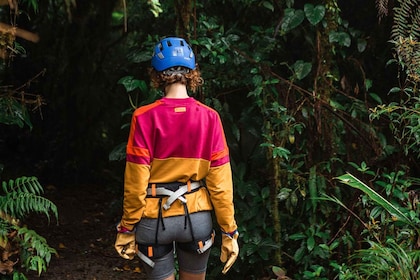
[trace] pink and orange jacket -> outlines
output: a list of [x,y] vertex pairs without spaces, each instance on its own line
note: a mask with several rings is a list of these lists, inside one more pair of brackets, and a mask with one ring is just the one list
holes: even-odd
[[[228,149],[220,117],[216,111],[191,97],[184,99],[177,99],[163,98],[151,104],[138,108],[134,113],[132,118],[127,150],[124,190],[123,214],[121,225],[131,230],[142,217],[157,218],[159,210],[159,198],[146,198],[148,183],[188,182],[188,180],[197,181],[205,179],[207,187],[184,195],[187,201],[187,206],[190,213],[213,210],[214,209],[217,221],[222,231],[231,232],[238,229],[234,218],[233,191],[232,176]],[[180,201],[176,201],[168,210],[162,210],[163,217],[185,215],[184,207]],[[162,203],[165,203],[167,198],[163,198]]]

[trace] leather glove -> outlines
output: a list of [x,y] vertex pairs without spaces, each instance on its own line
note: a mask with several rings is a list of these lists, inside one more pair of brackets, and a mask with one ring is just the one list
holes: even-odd
[[223,274],[226,274],[231,267],[233,265],[237,258],[239,253],[239,248],[237,240],[239,235],[238,231],[236,229],[234,232],[230,233],[223,233],[222,236],[221,254],[220,258],[221,262],[226,263],[222,271]]
[[119,255],[123,258],[126,259],[132,260],[136,253],[135,231],[130,231],[127,229],[118,225],[117,228],[118,231],[115,244],[114,246]]

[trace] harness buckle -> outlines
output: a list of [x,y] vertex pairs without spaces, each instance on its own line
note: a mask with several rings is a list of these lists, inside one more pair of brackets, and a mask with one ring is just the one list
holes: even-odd
[[209,249],[211,248],[214,243],[215,231],[213,230],[211,234],[203,240],[199,240],[193,239],[192,241],[183,243],[177,243],[177,246],[183,250],[193,252],[197,252],[195,253],[201,254],[205,252]]
[[187,181],[187,183],[178,187],[177,190],[173,190],[165,188],[163,183],[158,185],[154,183],[150,184],[150,186],[147,190],[147,195],[154,197],[159,196],[164,196],[169,197],[163,206],[163,209],[168,210],[175,201],[178,200],[185,205],[187,202],[186,198],[183,195],[198,189],[205,186],[202,182],[198,181],[190,182],[192,181]]
[[138,243],[137,246],[137,251],[136,253],[138,257],[148,265],[153,268],[155,264],[154,260],[157,258],[163,257],[165,255],[174,250],[173,244],[172,243],[168,244],[142,244]]
[[203,242],[204,241],[199,241],[198,244],[199,248],[197,250],[198,253],[201,254],[208,250],[214,243],[214,238],[215,234],[214,230],[213,230],[210,238]]

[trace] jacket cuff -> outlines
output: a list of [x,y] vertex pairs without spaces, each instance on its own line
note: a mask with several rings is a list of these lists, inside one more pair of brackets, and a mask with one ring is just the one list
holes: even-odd
[[228,232],[221,231],[222,233],[230,237],[231,238],[235,237],[233,236],[240,233],[238,231],[236,228],[234,231]]
[[120,233],[130,233],[134,232],[134,228],[133,226],[129,226],[122,223],[124,222],[122,222],[118,224],[116,228],[117,228],[117,232]]

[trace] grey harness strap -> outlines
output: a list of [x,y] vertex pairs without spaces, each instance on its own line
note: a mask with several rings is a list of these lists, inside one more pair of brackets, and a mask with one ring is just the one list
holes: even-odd
[[170,208],[174,201],[179,200],[183,203],[185,204],[187,201],[183,195],[188,192],[195,190],[203,186],[201,182],[200,182],[195,181],[190,183],[190,186],[187,184],[180,186],[179,186],[178,190],[174,191],[169,190],[163,187],[156,187],[154,191],[150,186],[147,190],[147,195],[152,196],[168,196],[168,198],[166,202],[163,206],[164,209],[167,210]]
[[138,257],[142,260],[148,265],[153,268],[155,266],[155,262],[144,254],[138,250],[136,253],[137,253]]
[[[163,222],[161,207],[162,208],[167,211],[177,199],[183,203],[185,210],[185,229],[187,225],[187,221],[189,221],[193,241],[183,245],[179,244],[180,248],[182,246],[188,250],[195,251],[200,254],[202,254],[210,248],[214,242],[214,230],[208,239],[204,240],[196,240],[193,233],[193,229],[187,206],[187,199],[182,195],[196,190],[202,187],[206,187],[204,183],[200,181],[190,181],[183,185],[176,185],[173,187],[164,187],[165,184],[150,184],[147,190],[147,197],[160,197],[159,204],[159,214],[156,231],[155,244],[158,245],[158,236],[159,220],[161,221],[163,230],[165,230]],[[150,258],[144,251],[144,248],[140,250],[142,244],[139,244],[139,249],[137,252],[138,257],[148,265],[153,268],[155,264],[154,259]],[[166,202],[162,207],[162,197],[168,197]],[[172,190],[167,188],[172,188]]]
[[[200,241],[197,245],[198,247],[195,251],[199,254],[205,253],[204,252],[211,248],[214,242],[214,238],[215,234],[214,229],[211,235],[208,239],[204,241]],[[138,249],[136,253],[138,257],[142,260],[148,265],[153,268],[154,268],[155,264],[155,262],[145,254]]]
[[203,253],[210,248],[211,248],[214,242],[215,231],[213,230],[211,235],[209,239],[205,240],[203,243],[199,244],[199,246],[202,245],[202,247],[199,247],[197,250],[198,253],[201,254]]

